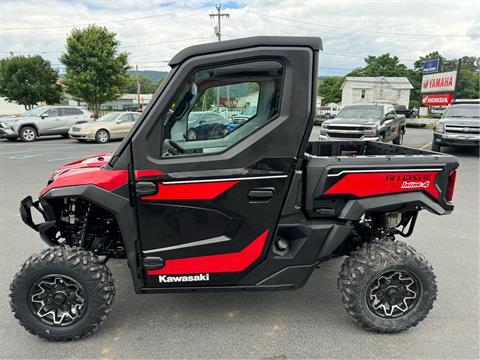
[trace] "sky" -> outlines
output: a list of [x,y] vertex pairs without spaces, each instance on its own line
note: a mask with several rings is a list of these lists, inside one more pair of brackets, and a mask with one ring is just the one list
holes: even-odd
[[[230,0],[222,2],[222,10],[230,16],[222,20],[222,40],[258,35],[320,36],[323,40],[324,50],[320,57],[319,75],[343,75],[355,68],[364,65],[363,58],[369,55],[379,55],[387,53],[397,56],[410,68],[418,57],[437,50],[447,58],[456,58],[467,55],[480,57],[480,1],[445,1],[385,0],[381,1],[263,0]],[[16,0],[0,0],[0,59],[9,56],[10,52],[19,55],[40,55],[51,62],[53,67],[62,72],[63,68],[58,59],[65,48],[65,41],[73,27],[81,28],[93,23],[105,26],[116,33],[121,44],[120,50],[129,53],[129,64],[142,70],[168,71],[167,61],[176,53],[188,45],[217,41],[213,28],[217,22],[208,15],[215,11],[215,2],[202,0],[179,1],[167,0],[105,0],[101,1],[45,0],[20,1]]]

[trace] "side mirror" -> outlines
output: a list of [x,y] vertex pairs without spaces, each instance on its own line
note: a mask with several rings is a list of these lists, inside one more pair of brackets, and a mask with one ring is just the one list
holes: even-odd
[[384,119],[384,121],[391,120],[397,119],[395,118],[397,117],[393,114],[387,114]]
[[116,121],[115,119],[115,123],[118,124],[122,123],[122,121],[117,119]]
[[48,117],[50,116],[46,113],[42,114],[40,117],[43,119]]
[[433,113],[432,116],[433,118],[440,119],[442,116],[442,114],[440,113]]

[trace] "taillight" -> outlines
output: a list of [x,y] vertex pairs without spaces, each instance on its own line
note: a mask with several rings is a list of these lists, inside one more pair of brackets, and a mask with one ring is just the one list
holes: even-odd
[[456,170],[452,170],[449,175],[448,180],[446,195],[446,200],[449,202],[451,202],[453,198],[454,188],[455,187],[456,175],[457,171]]

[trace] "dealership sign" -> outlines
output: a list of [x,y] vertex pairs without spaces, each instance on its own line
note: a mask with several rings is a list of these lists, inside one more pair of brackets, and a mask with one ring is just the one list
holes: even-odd
[[423,65],[423,73],[425,74],[437,72],[439,68],[439,59],[432,59],[434,60],[425,61]]
[[441,106],[448,106],[452,101],[454,97],[454,94],[429,94],[427,95],[422,95],[422,106],[430,107]]
[[424,75],[422,79],[422,88],[421,93],[427,93],[446,92],[455,91],[455,86],[457,74],[457,71],[449,71],[451,72],[446,72]]

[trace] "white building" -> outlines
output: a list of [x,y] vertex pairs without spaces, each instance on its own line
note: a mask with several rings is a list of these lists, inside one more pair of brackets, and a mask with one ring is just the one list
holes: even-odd
[[6,97],[5,99],[4,97],[0,97],[0,115],[19,115],[25,112],[26,110],[24,106],[20,105],[15,102],[9,102]]
[[404,105],[409,108],[410,91],[414,88],[406,77],[347,77],[342,85],[342,106],[365,103],[387,103],[397,105]]

